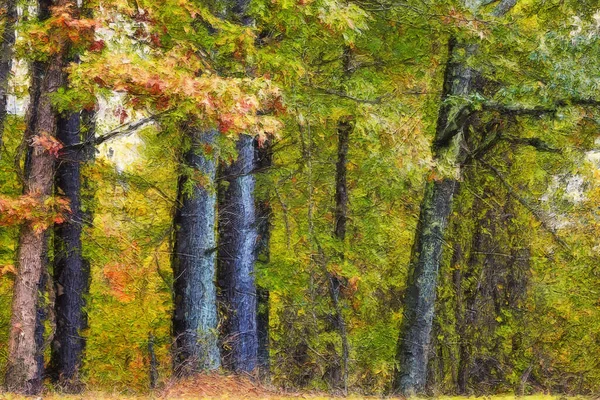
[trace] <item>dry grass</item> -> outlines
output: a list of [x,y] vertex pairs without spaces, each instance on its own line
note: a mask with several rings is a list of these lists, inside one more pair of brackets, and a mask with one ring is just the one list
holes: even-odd
[[[285,399],[311,399],[315,400],[340,398],[326,394],[306,392],[298,393],[283,393],[277,389],[264,386],[254,383],[251,379],[230,376],[216,375],[200,375],[169,384],[164,388],[148,394],[130,395],[90,390],[78,395],[68,395],[52,392],[45,393],[40,396],[27,398],[50,400],[105,400],[172,399],[188,400],[195,399],[266,399],[270,400]],[[565,397],[545,395],[537,395],[518,398],[522,400],[553,400],[566,399]],[[0,400],[23,400],[27,397],[0,393]],[[512,395],[486,397],[485,400],[508,400],[517,398]],[[350,395],[344,399],[353,400],[364,399],[368,398],[373,399],[378,398],[355,395]],[[465,397],[455,397],[443,396],[435,400],[465,400]]]

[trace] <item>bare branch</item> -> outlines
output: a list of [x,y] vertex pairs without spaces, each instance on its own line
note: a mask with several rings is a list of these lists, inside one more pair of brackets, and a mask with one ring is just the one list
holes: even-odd
[[541,116],[549,114],[555,114],[560,107],[575,106],[587,106],[596,107],[600,106],[600,100],[592,99],[579,99],[565,99],[557,100],[552,104],[548,106],[535,106],[530,108],[516,105],[505,105],[493,102],[488,102],[484,103],[482,109],[489,111],[496,111],[504,115],[519,116]]
[[152,122],[153,122],[166,113],[166,111],[130,123],[124,124],[105,134],[90,139],[85,141],[64,147],[66,149],[79,149],[88,146],[93,146],[101,144],[117,137],[127,135],[132,133],[143,126]]
[[374,99],[366,99],[355,97],[344,92],[331,89],[313,86],[309,86],[316,90],[327,94],[334,95],[340,97],[360,103],[376,105],[381,103],[383,99],[390,96],[390,94],[378,97]]
[[538,151],[542,152],[557,153],[559,154],[562,153],[562,150],[550,146],[549,144],[538,138],[533,137],[531,138],[521,138],[508,136],[504,136],[502,139],[510,143],[529,146],[533,147]]

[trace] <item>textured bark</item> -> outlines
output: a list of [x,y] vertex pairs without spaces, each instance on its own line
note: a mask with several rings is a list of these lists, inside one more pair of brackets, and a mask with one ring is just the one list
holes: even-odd
[[354,127],[350,121],[344,119],[338,122],[337,132],[338,134],[338,156],[336,166],[336,183],[335,202],[336,206],[335,211],[335,225],[334,234],[337,239],[344,241],[346,234],[346,226],[348,210],[347,166],[349,143],[349,136]]
[[[11,392],[33,394],[38,393],[41,388],[41,371],[37,361],[38,351],[35,334],[38,293],[38,287],[44,267],[45,231],[35,230],[31,225],[27,224],[21,228],[17,257],[18,271],[13,290],[12,315],[9,336],[8,360],[5,383],[6,389]],[[50,95],[63,85],[63,68],[66,60],[64,51],[53,56],[46,65],[44,78],[41,80],[33,79],[32,93],[39,93],[39,101],[31,103],[29,114],[30,122],[26,136],[29,146],[34,136],[45,134],[53,136],[56,134],[57,116],[51,104]],[[38,148],[31,152],[27,169],[29,173],[24,180],[24,194],[39,196],[42,200],[52,195],[54,168],[54,157],[42,149]],[[46,12],[48,3],[39,3],[42,15]],[[59,1],[53,4],[64,6],[71,3],[67,1]]]
[[[53,379],[66,392],[76,392],[82,389],[79,376],[85,347],[85,340],[81,334],[87,326],[87,317],[84,310],[85,304],[85,296],[88,292],[90,273],[88,263],[83,259],[81,235],[84,220],[81,205],[81,181],[80,166],[83,161],[82,152],[76,149],[61,151],[58,162],[55,180],[56,191],[69,199],[71,212],[66,222],[55,225],[54,248],[55,253],[54,268],[54,281],[56,297],[55,306],[56,330],[52,345],[51,366]],[[59,118],[57,137],[66,147],[80,142],[80,112]]]
[[238,158],[230,165],[222,168],[222,180],[227,183],[227,187],[221,186],[219,197],[219,244],[218,251],[219,285],[226,315],[224,327],[225,346],[224,357],[224,366],[236,372],[252,372],[257,367],[258,347],[257,320],[257,301],[254,271],[256,259],[256,244],[258,237],[254,193],[255,186],[254,169],[254,151],[253,138],[247,135],[241,135],[237,143]]
[[[424,392],[427,376],[427,365],[436,294],[436,287],[442,252],[443,241],[457,181],[451,178],[428,181],[422,203],[409,270],[403,320],[398,341],[397,364],[394,379],[394,390],[408,396]],[[433,146],[434,158],[441,163],[449,158],[457,169],[456,176],[462,175],[460,169],[465,157],[464,150],[468,132],[469,114],[467,109],[459,110],[456,114],[452,113],[452,103],[443,101],[450,97],[459,96],[465,97],[475,92],[478,78],[477,72],[468,66],[455,61],[455,55],[462,53],[467,58],[477,52],[477,45],[459,43],[453,38],[449,40],[448,59],[444,77],[442,96],[442,105],[439,112]],[[516,0],[503,0],[493,12],[493,16],[500,17],[505,14],[516,4]]]
[[192,134],[192,148],[185,154],[183,162],[186,167],[193,169],[202,176],[203,183],[199,183],[186,174],[180,177],[178,188],[178,202],[174,219],[174,252],[172,262],[174,277],[174,298],[173,333],[175,337],[174,370],[177,375],[185,375],[204,370],[213,370],[220,367],[220,358],[217,329],[218,321],[217,315],[215,277],[215,213],[216,197],[214,188],[216,169],[215,160],[205,153],[205,147],[213,146],[217,133],[213,131],[205,132],[194,130]]
[[[348,203],[349,199],[347,183],[347,168],[349,144],[349,137],[353,129],[353,124],[351,120],[347,119],[341,119],[338,123],[337,131],[338,137],[338,143],[336,169],[335,216],[334,237],[341,242],[345,241],[346,233],[346,225],[348,217]],[[335,313],[336,327],[340,336],[342,346],[341,365],[341,373],[336,375],[341,375],[342,382],[344,393],[348,391],[349,348],[346,325],[342,311],[342,306],[340,302],[340,278],[328,272],[328,280],[330,287],[330,296],[334,307]],[[339,256],[343,259],[344,255],[343,253]]]
[[[269,310],[270,312],[269,299],[270,295],[268,289],[257,287],[257,309],[258,363],[260,377],[267,380],[270,372],[270,362],[269,351],[270,347],[269,338]],[[271,222],[272,210],[268,199],[256,199],[256,222],[258,238],[256,244],[256,252],[257,268],[266,267],[270,261],[270,246]],[[272,165],[272,149],[270,140],[260,145],[257,139],[254,141],[255,155],[255,172],[259,173],[271,167]]]
[[426,384],[430,337],[434,313],[438,273],[442,252],[443,237],[451,207],[452,196],[455,189],[456,181],[448,178],[441,181],[431,181],[427,183],[425,195],[421,207],[421,211],[417,228],[417,236],[413,252],[410,274],[407,285],[404,314],[398,346],[397,359],[399,369],[396,374],[396,389],[406,395],[413,395],[422,392]]
[[[436,289],[444,236],[446,230],[448,217],[451,211],[453,197],[457,181],[451,177],[438,180],[431,180],[427,182],[421,208],[409,270],[404,310],[404,316],[401,327],[397,353],[397,367],[394,383],[394,390],[408,396],[422,393],[425,389],[430,340],[436,295]],[[464,156],[463,151],[466,131],[465,124],[460,112],[456,117],[450,118],[452,105],[443,103],[439,112],[433,150],[435,159],[440,160],[452,156],[455,168],[459,168]],[[455,52],[460,49],[471,55],[476,49],[472,46],[459,45],[453,38],[449,42],[448,61],[445,73],[442,101],[451,96],[466,96],[472,92],[476,75],[475,71],[454,61]]]
[[5,20],[3,32],[3,40],[0,49],[0,148],[2,147],[3,139],[3,133],[7,114],[8,92],[8,86],[9,78],[12,66],[12,61],[14,53],[14,46],[16,37],[15,30],[15,25],[17,18],[16,0],[5,0],[3,5],[5,10]]

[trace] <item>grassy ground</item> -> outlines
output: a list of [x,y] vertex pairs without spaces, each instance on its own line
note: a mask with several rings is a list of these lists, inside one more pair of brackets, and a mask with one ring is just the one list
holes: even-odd
[[[266,399],[270,400],[287,399],[310,399],[314,400],[331,399],[340,399],[342,398],[320,393],[311,392],[283,393],[277,389],[259,385],[246,378],[218,375],[201,375],[168,384],[164,387],[151,393],[134,395],[115,392],[89,390],[79,395],[67,395],[54,392],[47,392],[33,399],[56,400],[60,399],[71,400],[103,400],[174,399],[188,400],[195,399]],[[537,395],[522,397],[518,400],[567,400],[564,396]],[[480,398],[486,400],[508,400],[517,398],[512,395],[500,395],[490,397]],[[24,400],[26,397],[0,393],[0,400]],[[350,395],[344,399],[350,400],[367,399],[377,399],[377,397],[370,397],[358,395]],[[436,400],[465,400],[467,397],[451,397],[445,396],[436,398]],[[573,396],[570,400],[577,400]],[[586,398],[580,397],[581,400]]]
[[[23,400],[27,399],[60,400],[124,400],[161,399],[179,399],[183,400],[200,399],[221,399],[225,400],[262,399],[270,400],[301,399],[319,400],[332,399],[345,399],[349,400],[370,399],[377,399],[377,397],[369,397],[357,395],[350,395],[344,398],[314,393],[276,394],[276,393],[264,395],[238,394],[234,394],[212,395],[208,396],[192,392],[184,393],[174,396],[166,395],[163,393],[157,393],[140,396],[129,396],[116,393],[112,393],[93,391],[89,391],[79,395],[67,395],[55,393],[49,393],[36,397],[26,397],[0,393],[0,400]],[[575,399],[580,400],[589,399],[584,397],[573,397],[542,395],[536,395],[521,397],[517,397],[513,395],[499,395],[487,397],[455,397],[443,396],[434,399],[437,400],[463,400],[470,399],[493,400],[510,400],[514,399],[525,400],[570,400]]]

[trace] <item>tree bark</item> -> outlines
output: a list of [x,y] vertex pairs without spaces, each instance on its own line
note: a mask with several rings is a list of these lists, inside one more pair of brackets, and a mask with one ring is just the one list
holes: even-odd
[[[5,384],[8,391],[29,394],[37,394],[41,389],[41,372],[37,360],[38,347],[35,339],[38,287],[44,267],[45,229],[36,229],[28,223],[21,228],[17,257],[18,271],[14,286],[11,323],[9,338],[9,353]],[[30,126],[30,131],[25,133],[28,143],[32,147],[31,139],[36,136],[48,134],[52,136],[56,135],[57,116],[51,104],[50,95],[63,85],[63,68],[65,64],[65,56],[64,51],[52,57],[47,66],[43,80],[33,82],[42,85],[39,89],[40,97],[36,109],[31,109],[29,115],[34,121]],[[54,156],[41,148],[36,148],[31,153],[28,166],[29,174],[25,177],[24,194],[36,196],[43,200],[52,195],[54,168]],[[60,1],[57,5],[66,5],[67,1]],[[39,90],[33,87],[33,93]]]
[[2,147],[3,141],[3,133],[7,114],[8,96],[8,85],[14,52],[14,46],[16,38],[15,29],[17,18],[16,0],[6,0],[4,4],[5,6],[5,21],[3,31],[3,40],[0,49],[0,148]]
[[[338,135],[338,156],[336,164],[335,220],[334,233],[334,237],[341,242],[345,241],[346,233],[346,225],[348,217],[348,203],[349,199],[347,183],[347,168],[349,144],[349,137],[353,129],[353,122],[349,119],[344,118],[338,121],[337,133]],[[337,328],[340,336],[342,347],[341,368],[342,366],[342,381],[344,393],[347,393],[348,388],[349,366],[349,348],[346,324],[344,319],[340,302],[340,289],[341,283],[338,277],[329,273],[328,281],[330,285],[330,295],[334,306]],[[343,252],[339,257],[344,258]]]
[[[436,295],[436,288],[443,243],[448,217],[451,211],[454,192],[458,182],[455,178],[434,179],[427,182],[420,213],[409,270],[403,320],[401,325],[398,343],[396,370],[394,376],[394,391],[409,396],[422,393],[425,389],[430,339]],[[461,177],[461,165],[464,161],[467,129],[469,117],[466,108],[452,114],[452,103],[444,101],[450,97],[465,97],[477,91],[478,72],[464,64],[454,60],[461,52],[466,59],[477,52],[477,44],[460,44],[451,37],[448,48],[448,59],[444,77],[442,96],[442,105],[439,111],[433,147],[434,159],[440,163],[449,158],[456,169],[455,176]],[[513,8],[517,0],[502,0],[492,14],[496,17],[502,17]]]
[[[449,215],[451,211],[453,197],[458,181],[453,178],[432,179],[427,182],[421,208],[409,270],[403,320],[401,326],[397,354],[397,365],[394,380],[394,390],[408,396],[422,393],[425,389],[430,339],[435,305],[437,281],[444,237]],[[453,158],[453,163],[459,175],[465,141],[465,122],[459,112],[457,117],[451,118],[451,105],[443,102],[439,112],[433,148],[434,158],[440,162],[449,156]],[[475,71],[459,63],[454,62],[455,53],[460,47],[469,55],[475,51],[473,46],[460,45],[452,38],[449,42],[448,60],[444,78],[442,101],[451,96],[465,96],[471,93],[474,88]]]
[[253,175],[254,165],[254,152],[253,137],[243,134],[238,140],[237,145],[238,157],[231,165],[222,167],[222,183],[226,183],[227,187],[221,186],[219,198],[219,244],[218,251],[219,285],[223,302],[225,306],[226,320],[224,327],[224,335],[227,349],[224,353],[224,363],[227,368],[237,372],[252,372],[257,367],[258,347],[257,320],[257,298],[254,271],[256,259],[256,244],[258,236],[254,198],[255,180]]
[[174,249],[172,262],[174,277],[174,298],[173,331],[175,338],[174,372],[180,376],[204,370],[212,370],[220,368],[220,356],[217,329],[218,322],[216,300],[215,273],[215,207],[216,203],[215,186],[216,163],[213,156],[206,153],[213,146],[218,132],[213,131],[205,132],[192,130],[192,147],[184,156],[183,165],[201,175],[202,184],[185,173],[179,178],[178,199],[174,220]]
[[342,119],[338,123],[337,131],[338,135],[338,156],[336,166],[336,183],[335,202],[336,206],[335,211],[335,221],[334,236],[341,241],[345,240],[349,196],[348,198],[347,177],[347,168],[349,144],[349,136],[353,129],[352,122],[346,119]]
[[[71,212],[68,220],[61,224],[55,225],[54,248],[55,253],[54,268],[54,281],[56,297],[55,304],[56,331],[52,345],[51,366],[53,379],[66,392],[78,392],[83,388],[79,377],[85,346],[85,340],[80,333],[87,327],[87,317],[85,313],[85,295],[88,291],[90,274],[89,265],[83,258],[81,236],[84,219],[81,204],[81,179],[80,166],[83,161],[82,152],[76,148],[61,152],[55,177],[56,191],[69,199]],[[81,122],[80,112],[59,118],[57,137],[65,147],[81,142],[80,128]]]
[[452,196],[455,189],[456,181],[452,179],[445,179],[441,181],[431,181],[427,183],[425,195],[421,207],[421,212],[417,229],[417,236],[413,252],[410,275],[408,280],[403,321],[401,328],[397,354],[398,367],[395,384],[396,390],[407,396],[411,396],[423,392],[426,383],[430,338],[434,313],[438,273],[442,252],[443,237],[451,207]]

